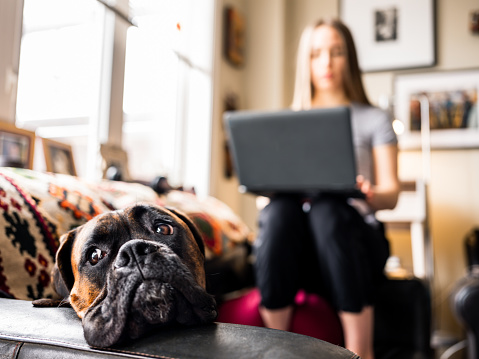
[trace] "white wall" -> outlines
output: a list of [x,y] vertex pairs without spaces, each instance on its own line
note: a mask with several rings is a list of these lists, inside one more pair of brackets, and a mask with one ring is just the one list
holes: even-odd
[[[431,181],[429,191],[429,204],[431,231],[435,255],[435,278],[433,298],[435,321],[436,328],[461,337],[462,332],[450,309],[449,294],[454,284],[465,272],[464,236],[473,226],[479,226],[479,196],[477,184],[479,180],[479,148],[468,150],[436,150],[431,153]],[[468,29],[468,21],[471,9],[479,9],[478,0],[462,0],[453,2],[445,0],[438,0],[437,5],[437,66],[433,69],[414,70],[409,72],[424,72],[434,70],[448,70],[474,68],[479,69],[479,36],[472,35]],[[369,74],[364,75],[365,84],[372,101],[376,102],[382,94],[393,95],[394,76],[407,71]],[[404,178],[413,178],[422,176],[421,154],[417,151],[400,152],[399,163],[400,176]],[[407,238],[390,234],[393,251],[403,258],[406,266],[412,266],[408,252],[410,248]]]
[[[246,33],[245,66],[238,68],[233,66],[225,60],[222,50],[222,46],[216,50],[216,75],[215,84],[217,88],[215,95],[214,139],[213,148],[211,194],[222,200],[233,208],[246,222],[252,228],[256,228],[256,219],[255,198],[247,194],[241,196],[238,192],[238,182],[236,178],[225,178],[224,173],[224,135],[222,121],[222,116],[225,98],[228,93],[233,93],[238,96],[238,109],[277,109],[283,107],[284,80],[283,71],[285,58],[284,53],[284,36],[285,0],[235,0],[218,1],[217,14],[223,18],[223,7],[233,5],[246,17]],[[217,26],[217,43],[222,45],[222,29],[224,25],[221,21]]]
[[223,54],[224,32],[224,8],[228,6],[233,6],[244,15],[245,11],[244,0],[219,0],[216,2],[215,40],[214,75],[214,89],[212,139],[212,148],[210,190],[210,194],[222,200],[232,208],[236,213],[240,214],[241,200],[237,190],[238,186],[238,180],[234,177],[228,179],[225,175],[225,166],[226,156],[224,148],[226,139],[222,120],[222,116],[225,109],[225,101],[228,94],[233,93],[238,97],[239,101],[238,106],[240,108],[244,107],[245,80],[244,69],[237,68],[227,63]]
[[[233,4],[243,11],[247,21],[247,41],[246,64],[243,69],[232,69],[221,57],[219,63],[219,96],[223,96],[227,90],[235,91],[240,97],[240,108],[275,108],[288,106],[291,100],[294,77],[295,55],[300,33],[304,26],[317,18],[339,15],[339,0],[242,0],[225,0],[218,3],[220,9],[224,3]],[[431,228],[435,253],[436,278],[433,296],[435,328],[460,336],[462,332],[452,315],[447,295],[455,282],[465,273],[463,246],[464,234],[475,225],[479,224],[479,149],[466,150],[432,151],[432,178],[429,195],[430,201]],[[369,73],[362,76],[371,101],[377,103],[380,96],[393,94],[394,76],[402,73],[471,68],[479,68],[479,36],[470,34],[467,27],[470,11],[479,9],[478,0],[437,0],[437,66],[433,69],[390,72]],[[225,201],[255,229],[257,214],[252,196],[237,194],[237,180],[225,179],[221,170],[221,147],[217,141],[212,176],[215,180],[212,185],[212,194]],[[404,178],[420,177],[422,173],[420,152],[400,152],[399,165],[400,176]],[[393,252],[403,258],[405,266],[411,266],[409,238],[400,233],[389,233]],[[220,111],[217,110],[214,127],[220,128]]]

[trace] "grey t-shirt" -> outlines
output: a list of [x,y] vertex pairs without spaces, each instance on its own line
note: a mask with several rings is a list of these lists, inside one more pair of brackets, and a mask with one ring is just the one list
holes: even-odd
[[374,183],[374,172],[372,156],[372,147],[388,144],[397,144],[397,138],[395,132],[393,131],[391,118],[387,112],[376,107],[356,103],[351,104],[351,119],[357,167],[357,173],[361,175],[366,179]]

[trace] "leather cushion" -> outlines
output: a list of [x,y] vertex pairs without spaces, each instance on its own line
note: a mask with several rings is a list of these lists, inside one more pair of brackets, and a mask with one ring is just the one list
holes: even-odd
[[161,329],[141,339],[110,349],[90,348],[83,337],[81,323],[71,308],[34,308],[29,301],[0,299],[0,343],[10,350],[19,342],[23,342],[18,354],[18,358],[36,357],[35,358],[69,357],[82,358],[102,357],[109,358],[123,357],[138,358],[144,357],[163,358],[250,358],[258,357],[265,358],[304,358],[309,357],[334,359],[338,358],[358,358],[353,353],[341,347],[310,337],[276,330],[239,325],[218,323],[203,326],[170,328]]

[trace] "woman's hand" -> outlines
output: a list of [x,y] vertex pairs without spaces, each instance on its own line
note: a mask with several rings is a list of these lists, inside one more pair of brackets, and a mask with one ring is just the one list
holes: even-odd
[[374,192],[370,181],[365,179],[362,175],[358,175],[356,179],[357,183],[357,187],[365,196],[365,198],[367,202],[371,202],[373,197],[374,197]]
[[270,199],[267,197],[262,196],[258,196],[256,199],[256,206],[259,211],[260,211],[266,207],[270,202]]
[[397,146],[393,145],[381,145],[373,148],[373,157],[375,180],[375,185],[371,185],[370,181],[366,180],[361,176],[357,176],[357,186],[365,195],[366,202],[375,210],[388,209],[393,209],[397,202],[399,191],[399,182],[397,172]]

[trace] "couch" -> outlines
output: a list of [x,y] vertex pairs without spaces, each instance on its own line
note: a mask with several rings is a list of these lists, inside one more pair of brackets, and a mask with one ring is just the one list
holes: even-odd
[[197,226],[205,242],[206,262],[214,264],[215,259],[228,257],[230,251],[237,252],[247,247],[253,238],[253,233],[225,204],[211,197],[200,199],[191,193],[176,190],[172,190],[160,195],[150,187],[142,184],[103,180],[99,181],[87,181],[72,176],[40,172],[23,169],[1,167],[0,172],[0,292],[5,297],[28,300],[53,297],[55,293],[50,282],[49,274],[53,266],[60,236],[99,214],[110,210],[119,209],[138,202],[145,202],[176,208],[187,214]]
[[[75,177],[13,168],[0,168],[0,253],[0,297],[20,299],[24,301],[55,296],[49,277],[60,235],[105,211],[122,208],[137,202],[147,202],[176,208],[186,213],[195,223],[203,237],[206,249],[206,268],[208,291],[216,296],[219,307],[218,321],[234,325],[263,326],[258,310],[260,298],[254,284],[250,252],[254,234],[225,204],[211,197],[201,199],[191,193],[176,190],[158,191],[142,184],[103,180],[99,181],[86,181]],[[429,294],[425,286],[419,279],[387,281],[379,294],[375,320],[375,347],[378,359],[409,358],[432,358],[429,342],[430,334],[430,304]],[[296,308],[291,331],[340,345],[343,341],[341,325],[336,314],[325,300],[317,295],[300,291],[296,298]]]
[[137,358],[218,359],[255,358],[276,359],[305,358],[334,359],[353,359],[358,357],[345,349],[317,339],[301,335],[269,329],[231,324],[215,323],[203,326],[170,328],[157,331],[138,340],[106,349],[89,347],[85,341],[80,321],[71,308],[34,308],[28,301],[5,299],[0,299],[0,358],[34,358],[38,359],[49,358],[75,359],[108,358]]

